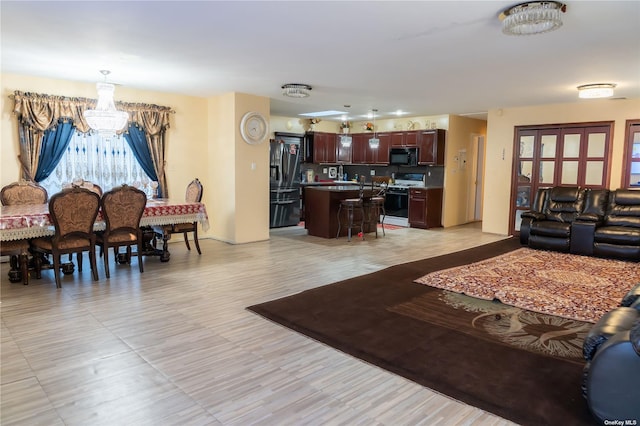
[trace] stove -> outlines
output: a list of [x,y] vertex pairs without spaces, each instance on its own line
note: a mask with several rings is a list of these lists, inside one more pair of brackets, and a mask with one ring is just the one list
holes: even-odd
[[414,187],[425,187],[425,174],[421,173],[396,173],[393,184],[389,185],[386,192],[385,207],[386,214],[385,223],[408,227],[408,214],[409,188]]

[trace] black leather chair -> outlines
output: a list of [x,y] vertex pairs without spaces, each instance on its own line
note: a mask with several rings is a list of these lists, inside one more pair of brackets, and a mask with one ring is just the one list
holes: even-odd
[[631,260],[640,261],[640,191],[619,189],[610,192],[606,212],[601,223],[597,224],[594,230],[593,245],[593,252],[596,256],[605,257],[612,257]]
[[587,190],[579,187],[554,187],[549,189],[545,197],[543,208],[539,213],[533,212],[527,213],[527,218],[531,220],[528,225],[529,229],[528,245],[533,248],[544,249],[566,252],[570,252],[571,224],[583,210]]
[[620,306],[605,314],[591,329],[584,342],[583,353],[586,360],[583,377],[583,393],[592,414],[600,422],[606,424],[604,420],[640,420],[640,297],[640,283],[626,295]]

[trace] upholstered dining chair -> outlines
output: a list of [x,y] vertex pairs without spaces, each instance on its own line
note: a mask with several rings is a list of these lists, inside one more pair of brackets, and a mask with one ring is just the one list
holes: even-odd
[[4,205],[15,205],[38,204],[45,204],[48,199],[48,194],[45,188],[32,181],[20,181],[4,186],[0,192],[0,202]]
[[[63,185],[63,188],[69,188],[75,186],[77,186],[88,189],[96,193],[100,196],[102,196],[103,192],[102,188],[98,185],[92,182],[81,179],[70,183]],[[78,252],[76,255],[78,267],[78,271],[82,272],[82,264],[83,266],[82,257],[82,252]],[[71,252],[69,255],[69,260],[71,263],[73,254]]]
[[[188,250],[191,250],[188,237],[189,232],[193,234],[193,238],[196,249],[199,255],[201,254],[198,237],[198,222],[191,223],[181,223],[161,226],[163,235],[179,234],[183,234],[185,243]],[[196,178],[187,185],[185,197],[185,201],[189,203],[197,203],[201,202],[203,194],[203,187],[198,178]]]
[[31,241],[31,248],[34,253],[36,274],[39,278],[42,268],[43,255],[51,254],[53,258],[56,287],[61,289],[61,282],[60,275],[61,263],[60,259],[62,254],[75,253],[88,251],[90,260],[93,279],[98,280],[95,256],[95,248],[96,238],[94,232],[94,225],[100,206],[100,198],[98,194],[85,188],[73,187],[61,191],[53,195],[49,201],[49,212],[56,232],[53,237],[38,238]]
[[147,197],[143,191],[128,185],[122,185],[104,193],[100,202],[103,216],[106,224],[106,230],[97,233],[96,244],[101,247],[101,252],[104,258],[105,276],[110,279],[108,252],[110,247],[116,248],[115,256],[117,261],[117,248],[126,246],[127,263],[130,264],[132,255],[131,246],[137,246],[137,254],[140,273],[144,272],[142,259],[143,241],[140,223],[146,205]]

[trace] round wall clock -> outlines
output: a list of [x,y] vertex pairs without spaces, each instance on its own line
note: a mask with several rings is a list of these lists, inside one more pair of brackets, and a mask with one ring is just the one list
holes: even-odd
[[242,138],[249,144],[258,144],[263,142],[267,136],[268,130],[268,124],[264,116],[258,112],[248,112],[243,117],[240,124],[240,130]]

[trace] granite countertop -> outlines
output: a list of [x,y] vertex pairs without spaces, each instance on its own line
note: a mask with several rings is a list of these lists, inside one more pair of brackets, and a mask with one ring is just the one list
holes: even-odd
[[310,189],[312,189],[320,191],[337,192],[346,191],[351,191],[358,190],[358,186],[356,185],[350,185],[346,184],[338,185],[332,184],[334,185],[326,185],[310,186],[309,190]]

